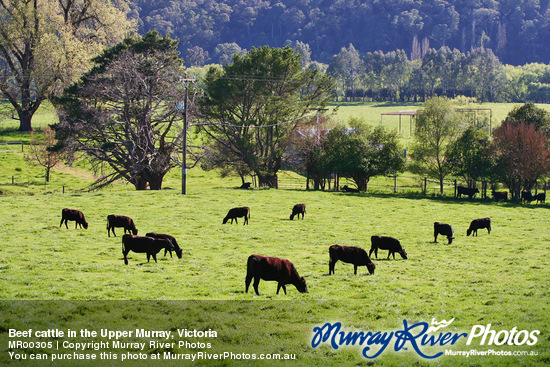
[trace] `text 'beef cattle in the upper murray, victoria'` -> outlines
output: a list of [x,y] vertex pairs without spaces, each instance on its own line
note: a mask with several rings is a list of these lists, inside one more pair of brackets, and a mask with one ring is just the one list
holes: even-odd
[[489,235],[491,231],[491,219],[487,217],[488,218],[482,218],[473,220],[470,225],[467,231],[467,236],[469,236],[473,231],[473,235],[477,236],[477,230],[480,229],[487,228]]
[[124,233],[130,232],[134,235],[137,235],[138,231],[136,227],[132,218],[126,216],[116,215],[108,215],[107,218],[108,223],[107,226],[108,235],[110,238],[110,230],[116,238],[116,235],[114,229],[116,227],[124,227]]
[[171,242],[165,239],[158,239],[151,237],[138,236],[129,234],[124,234],[122,238],[122,252],[124,257],[124,261],[127,266],[128,264],[127,254],[131,251],[138,253],[147,253],[147,260],[149,263],[151,255],[157,263],[156,255],[160,250],[164,249],[171,250],[175,250]]
[[88,228],[88,224],[85,219],[84,215],[81,211],[74,209],[73,209],[66,208],[62,209],[62,216],[60,226],[61,227],[63,223],[65,223],[67,230],[68,228],[67,222],[70,221],[75,221],[75,229],[80,225],[81,229],[83,226],[86,230]]
[[248,220],[250,217],[250,208],[248,207],[237,207],[229,210],[227,215],[226,216],[223,220],[223,224],[227,223],[229,219],[231,219],[231,223],[232,225],[234,219],[237,224],[238,224],[237,218],[245,217],[244,218],[244,225],[248,224]]
[[300,277],[294,265],[289,260],[275,257],[270,257],[258,255],[249,255],[247,262],[247,272],[245,281],[246,293],[253,278],[254,280],[253,286],[257,295],[259,295],[258,286],[261,279],[268,281],[278,281],[277,294],[279,293],[280,288],[282,288],[286,296],[286,284],[291,284],[295,286],[300,293],[308,293],[306,282],[304,278]]
[[383,236],[371,236],[371,248],[369,252],[369,256],[371,256],[373,250],[377,259],[377,255],[378,249],[385,250],[389,250],[388,255],[388,260],[391,254],[395,260],[395,252],[399,253],[403,259],[407,259],[407,253],[402,247],[399,241],[393,237]]
[[434,242],[437,242],[437,236],[440,234],[446,236],[448,240],[448,244],[451,244],[454,238],[454,231],[451,225],[443,223],[435,222],[434,225]]
[[329,275],[336,273],[335,272],[335,265],[338,260],[346,263],[350,263],[354,265],[354,274],[357,274],[357,270],[358,266],[366,266],[368,270],[369,274],[373,275],[376,265],[372,262],[367,253],[363,248],[357,247],[337,245],[333,245],[329,247]]

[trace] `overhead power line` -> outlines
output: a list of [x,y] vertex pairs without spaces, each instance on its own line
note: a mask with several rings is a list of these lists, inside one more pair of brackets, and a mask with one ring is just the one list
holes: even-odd
[[229,127],[233,127],[240,128],[244,127],[249,128],[262,128],[273,127],[292,123],[299,120],[313,115],[317,113],[316,112],[312,112],[310,113],[302,116],[291,120],[284,121],[279,123],[264,125],[240,125],[232,124],[227,122],[209,123],[199,123],[189,124],[189,126],[204,126],[221,125]]
[[[251,76],[228,75],[214,78],[217,80],[244,81],[265,82],[272,82],[295,83],[301,83],[301,81],[292,79],[271,77]],[[54,74],[40,73],[41,74],[23,75],[18,74],[17,78],[23,79],[46,78],[58,78],[62,75],[58,74]],[[160,79],[172,79],[176,80],[182,76],[178,75],[165,75],[161,76],[155,75],[145,75],[141,74],[140,76],[144,77],[148,77],[152,76],[156,77]],[[4,75],[4,78],[16,77],[11,73],[8,75]],[[198,82],[199,77],[193,76]]]

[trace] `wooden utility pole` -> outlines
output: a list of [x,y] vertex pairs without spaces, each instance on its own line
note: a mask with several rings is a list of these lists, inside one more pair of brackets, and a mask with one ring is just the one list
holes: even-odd
[[188,105],[188,92],[189,82],[195,83],[195,78],[189,79],[191,78],[185,78],[181,80],[184,82],[184,87],[183,118],[184,122],[183,129],[182,148],[183,152],[182,165],[182,195],[186,195],[187,191],[186,185],[187,177],[187,167],[186,163],[187,153],[187,131],[188,125],[187,121]]
[[321,142],[320,141],[320,130],[319,126],[320,118],[320,111],[326,111],[329,109],[327,108],[310,108],[310,110],[315,111],[317,111],[316,118],[316,125],[317,143]]

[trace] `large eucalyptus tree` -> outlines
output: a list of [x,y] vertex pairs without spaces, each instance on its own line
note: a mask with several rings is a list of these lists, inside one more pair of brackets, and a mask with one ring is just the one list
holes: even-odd
[[128,3],[124,0],[113,2],[109,0],[0,0],[0,91],[13,107],[17,114],[20,122],[19,131],[32,131],[32,117],[43,101],[59,93],[66,87],[77,80],[91,65],[89,60],[100,53],[107,46],[112,46],[121,40],[126,34],[134,29],[134,22],[129,20],[126,15],[129,11]]
[[183,60],[179,58],[176,40],[161,36],[156,32],[149,32],[143,37],[129,37],[116,46],[107,50],[95,60],[96,66],[83,77],[82,81],[72,86],[57,103],[62,106],[61,121],[57,127],[58,137],[64,146],[85,153],[101,176],[93,187],[101,187],[120,179],[127,180],[138,190],[149,188],[153,190],[162,188],[162,181],[167,172],[176,165],[174,157],[181,149],[181,125],[182,115],[176,105],[185,99],[180,80],[183,73]]
[[334,88],[333,80],[315,70],[302,70],[299,56],[291,47],[279,48],[264,47],[254,48],[245,55],[235,55],[232,63],[220,68],[210,68],[205,81],[205,97],[200,106],[200,110],[206,122],[201,128],[209,139],[210,153],[229,158],[224,162],[239,171],[245,166],[257,176],[260,185],[273,187],[277,185],[276,175],[290,152],[291,138],[296,131],[302,118],[313,113],[311,109],[324,106],[328,101]]

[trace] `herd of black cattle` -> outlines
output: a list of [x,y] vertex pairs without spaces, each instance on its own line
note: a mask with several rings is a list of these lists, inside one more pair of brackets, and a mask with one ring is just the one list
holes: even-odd
[[[125,264],[129,265],[127,256],[130,251],[138,253],[146,253],[148,263],[151,257],[157,262],[156,255],[164,248],[164,257],[169,251],[171,258],[173,250],[181,260],[183,252],[173,235],[150,232],[143,236],[137,236],[138,231],[131,217],[116,215],[107,215],[107,231],[109,238],[111,231],[115,237],[115,228],[124,228],[124,234],[122,238],[122,250]],[[259,295],[258,286],[260,279],[278,282],[277,295],[282,287],[286,295],[286,284],[292,284],[302,293],[308,293],[305,279],[299,275],[293,264],[287,259],[257,255],[250,255],[247,262],[247,273],[245,281],[246,293],[253,278],[254,291]],[[357,266],[366,266],[372,276],[376,267],[370,257],[374,251],[376,259],[379,250],[388,250],[388,259],[397,252],[403,259],[407,259],[407,253],[396,238],[385,236],[371,236],[371,249],[368,254],[363,248],[350,246],[333,245],[329,247],[329,275],[334,274],[337,261],[354,264],[354,274],[357,274]],[[61,228],[64,222],[68,230],[67,221],[75,221],[75,228],[89,228],[83,213],[78,210],[66,208],[62,210]],[[237,222],[237,218],[244,218],[244,225],[248,224],[250,213],[250,207],[231,208],[221,224],[226,224],[229,220]],[[454,238],[454,231],[451,225],[443,223],[434,222],[434,242],[437,242],[438,235],[446,236],[450,245]],[[472,234],[477,236],[477,230],[486,228],[490,235],[491,227],[490,217],[472,220],[466,235]],[[306,213],[306,203],[295,204],[289,219],[304,217]]]
[[[538,194],[533,195],[531,191],[527,190],[523,190],[521,193],[521,203],[529,203],[536,200],[536,203],[545,204],[546,192],[536,193]],[[475,195],[475,194],[479,193],[479,189],[475,188],[469,188],[461,186],[457,186],[457,197],[460,198],[464,195],[469,197],[471,200]],[[501,200],[506,201],[508,200],[508,191],[497,191],[493,190],[492,195],[496,202]]]

